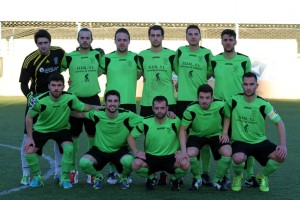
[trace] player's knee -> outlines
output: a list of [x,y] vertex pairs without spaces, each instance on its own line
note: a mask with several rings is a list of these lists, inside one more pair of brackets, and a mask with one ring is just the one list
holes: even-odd
[[232,150],[230,145],[224,145],[221,149],[220,155],[221,154],[223,156],[227,157],[231,157],[232,155]]
[[232,159],[235,164],[241,164],[242,163],[246,160],[246,156],[242,153],[236,153],[232,155]]
[[134,171],[138,170],[143,167],[143,161],[141,159],[137,158],[135,158],[132,162],[132,168]]

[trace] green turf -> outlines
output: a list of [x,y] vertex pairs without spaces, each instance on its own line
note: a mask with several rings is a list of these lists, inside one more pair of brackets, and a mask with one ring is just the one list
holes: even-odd
[[[191,174],[187,175],[184,179],[185,183],[180,192],[171,192],[169,186],[157,186],[155,191],[145,191],[144,182],[144,178],[140,178],[136,174],[132,174],[133,183],[128,191],[121,190],[118,185],[111,186],[105,183],[103,189],[99,190],[94,190],[91,185],[86,184],[86,177],[83,172],[80,172],[80,177],[79,184],[75,185],[73,189],[69,190],[64,190],[56,184],[52,182],[52,177],[45,181],[45,187],[37,188],[27,188],[17,191],[13,191],[3,195],[3,193],[20,186],[19,182],[21,177],[20,151],[16,149],[0,146],[0,155],[1,160],[0,171],[1,184],[0,185],[0,200],[9,199],[19,200],[30,199],[113,199],[203,199],[234,199],[249,200],[257,199],[261,200],[268,199],[288,199],[293,200],[299,199],[300,193],[299,188],[300,184],[299,177],[299,156],[298,156],[300,140],[299,133],[300,127],[299,125],[300,101],[271,101],[283,119],[285,123],[287,133],[288,153],[287,161],[281,165],[278,171],[270,177],[270,193],[262,193],[256,188],[247,188],[243,187],[241,192],[235,193],[231,191],[223,192],[216,191],[214,188],[202,186],[198,191],[189,192],[188,188],[191,182]],[[0,97],[0,144],[20,147],[23,136],[23,130],[25,103],[25,99],[20,97]],[[274,125],[267,119],[266,128],[267,134],[272,141],[278,142],[278,134]],[[83,155],[86,150],[86,135],[82,133],[79,156]],[[53,143],[49,142],[45,148],[44,153],[53,158]],[[44,173],[49,170],[49,164],[45,159],[41,158],[40,163],[41,168]],[[212,160],[211,173],[214,173],[215,164]],[[260,168],[256,163],[255,169],[256,173]],[[108,169],[104,168],[104,175],[108,174]]]

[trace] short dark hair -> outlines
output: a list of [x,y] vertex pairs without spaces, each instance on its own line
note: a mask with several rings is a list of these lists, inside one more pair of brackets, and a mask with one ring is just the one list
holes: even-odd
[[189,29],[197,29],[198,30],[200,35],[201,35],[200,29],[197,25],[193,24],[191,25],[189,25],[186,29],[186,36],[187,34]]
[[166,106],[168,106],[168,101],[166,97],[164,96],[158,96],[154,97],[152,102],[152,106],[154,106],[154,102],[157,101],[157,102],[161,102],[165,101],[166,102]]
[[50,85],[51,80],[52,81],[62,81],[62,82],[64,86],[64,81],[65,83],[63,75],[58,72],[54,72],[50,74],[48,80]]
[[243,79],[246,77],[247,78],[251,78],[251,77],[255,78],[256,83],[257,81],[257,77],[255,73],[251,72],[246,72],[243,76],[242,80]]
[[210,95],[213,96],[213,88],[208,84],[202,84],[204,85],[200,85],[198,88],[197,92],[197,96],[199,96],[200,92],[208,93],[212,94]]
[[93,39],[92,31],[90,29],[86,28],[83,28],[79,30],[78,33],[77,40],[79,37],[79,35],[81,31],[86,31],[90,32],[92,41]]
[[164,36],[164,29],[159,25],[154,25],[150,27],[149,26],[148,32],[148,36],[150,36],[151,29],[152,30],[160,30],[161,31],[161,35]]
[[115,33],[115,38],[114,38],[116,41],[116,35],[119,33],[124,33],[128,35],[129,41],[130,39],[130,35],[128,30],[124,28],[119,28]]
[[37,31],[34,36],[34,40],[37,45],[37,42],[38,38],[46,38],[50,41],[48,42],[51,43],[51,37],[50,33],[46,30],[45,29],[41,29]]
[[235,37],[233,38],[236,39],[236,32],[234,30],[230,29],[226,29],[224,30],[223,30],[221,34],[221,37],[222,39],[225,34],[231,36]]
[[105,103],[107,101],[107,97],[110,95],[114,95],[118,97],[120,102],[120,93],[118,91],[114,90],[110,90],[106,92],[104,96]]

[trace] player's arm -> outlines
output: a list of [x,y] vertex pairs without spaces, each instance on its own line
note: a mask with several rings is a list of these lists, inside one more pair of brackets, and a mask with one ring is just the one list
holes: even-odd
[[228,133],[230,122],[230,118],[228,118],[224,117],[223,122],[223,132],[219,137],[219,139],[221,143],[225,143],[229,142],[229,138]]
[[280,145],[278,145],[276,149],[276,153],[279,158],[283,159],[285,158],[287,154],[286,139],[286,133],[284,124],[282,120],[280,120],[280,121],[276,123],[276,125],[277,127],[280,140]]
[[32,135],[33,129],[33,119],[34,117],[32,116],[28,113],[27,113],[25,121],[26,125],[27,137],[27,139],[24,146],[24,150],[27,151],[30,145],[35,146],[35,144],[33,138],[33,133]]
[[182,154],[185,155],[187,155],[187,150],[186,146],[187,140],[187,128],[189,128],[183,125],[181,125],[179,131],[179,140]]

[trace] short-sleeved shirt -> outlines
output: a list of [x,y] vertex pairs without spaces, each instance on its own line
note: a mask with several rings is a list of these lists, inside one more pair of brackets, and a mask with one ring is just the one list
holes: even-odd
[[243,75],[247,72],[251,72],[251,62],[248,56],[238,53],[232,58],[230,59],[225,58],[223,52],[211,58],[211,64],[215,80],[214,93],[214,98],[226,100],[233,95],[243,92],[242,86],[242,79]]
[[143,72],[144,80],[143,90],[142,94],[141,103],[142,106],[152,106],[152,101],[154,97],[162,95],[166,97],[170,106],[176,104],[176,100],[174,94],[174,87],[172,83],[172,76],[174,60],[175,55],[175,51],[165,48],[160,52],[153,52],[149,49],[139,52],[139,69]]
[[174,68],[175,72],[178,76],[178,94],[177,101],[195,101],[197,94],[197,90],[200,85],[207,83],[207,77],[211,72],[210,62],[212,55],[211,50],[201,46],[197,51],[191,51],[188,45],[179,48],[176,52],[174,64]]
[[136,104],[136,91],[137,83],[138,61],[137,54],[133,52],[129,51],[126,55],[122,56],[118,54],[115,50],[114,52],[107,54],[101,58],[101,67],[106,75],[107,82],[106,85],[106,91],[115,90],[119,92],[121,97],[120,102],[122,104]]
[[85,54],[84,54],[79,51],[74,51],[70,53],[66,54],[63,60],[61,71],[65,71],[65,70],[69,69],[69,73],[71,81],[68,91],[73,93],[79,97],[90,97],[96,95],[101,92],[98,77],[98,73],[103,72],[100,67],[100,63],[101,55],[99,51],[95,50],[92,50]]
[[130,132],[143,118],[140,116],[130,111],[120,108],[119,107],[117,117],[113,119],[107,117],[105,109],[101,109],[100,111],[93,110],[86,113],[84,117],[90,119],[96,123],[96,129],[95,142],[94,146],[96,146],[100,150],[107,153],[112,153],[118,151],[122,147],[127,146],[127,138]]
[[223,133],[223,124],[222,124],[224,116],[229,117],[229,110],[227,105],[225,101],[214,99],[210,106],[207,110],[201,108],[201,107],[198,102],[195,102],[188,106],[183,115],[182,122],[181,124],[186,127],[189,127],[189,135],[193,136],[210,138],[211,137],[217,136]]
[[228,104],[231,110],[232,134],[231,139],[234,141],[239,141],[248,143],[253,144],[259,143],[267,139],[265,132],[265,117],[267,116],[275,123],[279,122],[281,119],[274,109],[272,105],[266,100],[258,96],[250,103],[246,101],[243,94],[238,94],[229,99]]
[[138,126],[134,128],[131,134],[134,138],[139,138],[143,133],[145,137],[144,142],[144,150],[145,152],[155,156],[162,156],[174,154],[180,147],[179,143],[178,134],[180,123],[180,119],[177,117],[173,119],[167,117],[163,124],[159,124],[156,122],[154,116],[148,117],[143,120]]
[[49,92],[41,94],[32,100],[34,106],[29,107],[28,114],[33,117],[38,116],[37,121],[34,125],[34,130],[42,133],[57,132],[66,129],[70,129],[69,118],[71,110],[83,111],[84,107],[84,103],[78,100],[78,99],[74,94],[66,92],[62,92],[62,94],[59,101],[53,101],[50,96]]
[[46,55],[42,55],[39,50],[37,50],[29,54],[24,60],[21,71],[20,75],[19,82],[27,84],[31,81],[30,89],[34,94],[38,94],[43,93],[48,91],[48,84],[49,80],[48,79],[50,74],[54,72],[59,72],[65,52],[62,48],[53,46],[50,46],[50,52]]

